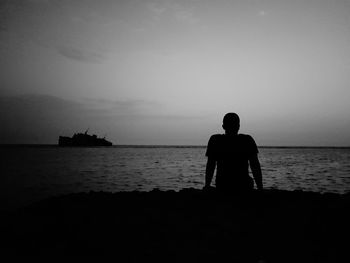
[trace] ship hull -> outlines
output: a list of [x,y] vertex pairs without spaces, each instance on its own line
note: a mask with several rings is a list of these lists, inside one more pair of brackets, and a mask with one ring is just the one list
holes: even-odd
[[114,145],[110,142],[104,139],[96,138],[92,139],[90,138],[86,138],[74,139],[69,137],[63,136],[59,136],[58,146],[80,147],[84,147],[99,146],[110,146]]

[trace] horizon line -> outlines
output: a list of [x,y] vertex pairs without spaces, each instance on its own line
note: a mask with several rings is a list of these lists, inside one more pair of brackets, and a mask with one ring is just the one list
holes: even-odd
[[[89,146],[92,147],[136,147],[134,148],[141,147],[196,147],[200,148],[207,147],[207,145],[185,144],[114,144],[111,146]],[[262,146],[258,146],[258,148],[350,148],[350,146],[326,146],[324,145],[316,146],[296,145],[297,146],[290,145],[292,146],[284,145],[277,146],[271,145],[260,145]],[[38,147],[42,146],[45,147],[45,146],[49,147],[58,146],[58,144],[47,144],[27,143],[0,143],[0,147],[14,147],[27,146]],[[81,146],[81,148],[87,147],[85,146]]]

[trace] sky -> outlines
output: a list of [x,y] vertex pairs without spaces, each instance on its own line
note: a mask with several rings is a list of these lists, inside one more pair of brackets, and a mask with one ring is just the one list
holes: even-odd
[[224,132],[221,126],[224,113],[237,112],[241,118],[241,133],[251,134],[259,146],[350,146],[350,0],[344,0],[241,0],[108,0],[0,0],[0,143],[25,143],[56,144],[60,135],[72,136],[76,132],[82,132],[89,128],[89,132],[102,136],[117,144],[206,145],[211,134]]

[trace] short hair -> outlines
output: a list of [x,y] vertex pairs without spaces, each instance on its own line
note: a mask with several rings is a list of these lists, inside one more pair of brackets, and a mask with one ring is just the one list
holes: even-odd
[[232,112],[230,113],[225,114],[225,115],[223,119],[223,125],[229,127],[227,126],[238,125],[240,124],[240,119],[238,115],[239,114],[233,113]]

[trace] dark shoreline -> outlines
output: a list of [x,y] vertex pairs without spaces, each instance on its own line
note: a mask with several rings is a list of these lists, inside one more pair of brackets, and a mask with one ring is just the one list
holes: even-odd
[[112,256],[116,259],[133,261],[158,260],[176,262],[221,261],[236,262],[345,262],[350,258],[347,252],[350,233],[350,217],[349,213],[350,201],[350,193],[346,194],[320,193],[297,191],[267,190],[261,193],[255,191],[248,195],[224,196],[213,191],[209,192],[193,189],[184,189],[178,192],[154,190],[150,192],[121,192],[115,193],[101,192],[79,193],[48,198],[2,216],[1,233],[3,253],[12,255],[55,256],[75,255],[82,256]]
[[[111,146],[66,146],[63,148],[206,148],[206,145],[146,145],[120,144],[116,144]],[[350,149],[350,146],[258,146],[258,148],[265,149]],[[0,148],[19,148],[23,147],[38,148],[50,148],[61,147],[57,144],[0,144]]]

